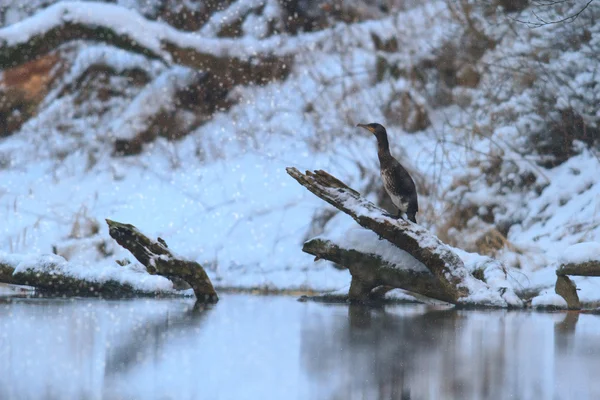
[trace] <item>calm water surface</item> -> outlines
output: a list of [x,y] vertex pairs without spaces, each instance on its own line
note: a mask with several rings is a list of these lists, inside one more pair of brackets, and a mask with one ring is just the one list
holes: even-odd
[[222,295],[221,301],[210,309],[194,310],[191,300],[112,300],[0,299],[0,399],[306,399],[600,399],[600,316],[557,313],[455,311],[416,305],[406,305],[374,309],[297,302],[293,297]]

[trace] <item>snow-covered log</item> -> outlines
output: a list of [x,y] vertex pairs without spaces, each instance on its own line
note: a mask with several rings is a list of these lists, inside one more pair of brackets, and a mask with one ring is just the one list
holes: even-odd
[[600,276],[600,260],[591,260],[586,262],[578,263],[571,263],[563,264],[557,269],[556,274],[559,276],[571,275],[578,276]]
[[[460,257],[427,230],[418,225],[402,219],[397,220],[387,216],[386,212],[367,200],[361,197],[359,193],[324,171],[320,170],[303,174],[295,168],[287,168],[287,173],[314,194],[350,216],[363,227],[372,231],[398,248],[406,252],[427,267],[439,284],[440,292],[434,297],[446,299],[454,304],[497,307],[520,306],[520,301],[507,301],[503,291],[492,288],[482,281],[477,279],[468,271]],[[363,264],[362,268],[377,268],[377,266]],[[394,286],[394,282],[378,282],[385,285]],[[372,272],[367,276],[378,276],[380,272]],[[368,257],[363,251],[361,257]],[[372,243],[372,247],[377,247],[377,243]],[[323,253],[323,258],[327,258],[327,253]]]
[[0,253],[0,282],[11,284],[32,286],[44,293],[72,296],[90,295],[108,297],[165,295],[169,296],[180,295],[168,279],[177,278],[183,280],[191,286],[199,302],[218,302],[218,297],[205,271],[198,263],[180,258],[173,254],[162,239],[155,241],[150,239],[138,231],[134,226],[113,221],[107,220],[110,235],[122,246],[128,250],[145,266],[145,270],[133,264],[120,266],[116,264],[100,268],[87,267],[74,264],[55,254],[29,256],[6,254]]
[[146,267],[148,273],[160,275],[169,278],[178,278],[183,280],[191,286],[198,301],[211,302],[217,302],[218,298],[217,294],[210,280],[203,267],[196,262],[183,259],[177,256],[169,250],[167,244],[160,238],[156,241],[150,239],[140,232],[135,226],[106,219],[109,229],[110,236],[117,241],[117,243],[132,253],[136,259]]
[[569,309],[582,309],[577,292],[577,288],[574,282],[567,276],[579,276],[600,277],[600,243],[594,242],[583,242],[572,245],[565,249],[559,260],[560,264],[556,271],[557,279],[554,292],[564,298]]
[[93,268],[81,266],[67,262],[64,258],[54,254],[34,255],[24,255],[4,254],[0,253],[0,282],[11,284],[32,286],[42,293],[66,296],[97,296],[106,297],[171,295],[176,295],[172,283],[160,276],[152,276],[128,266],[120,266],[116,264],[99,268]]
[[367,301],[373,289],[379,286],[386,285],[416,293],[432,298],[448,302],[455,300],[448,296],[439,282],[426,268],[404,268],[390,260],[380,254],[358,251],[354,249],[345,249],[328,239],[316,238],[306,242],[303,247],[304,252],[314,255],[318,259],[325,259],[345,267],[351,272],[352,279],[348,297],[353,301]]
[[122,49],[166,62],[179,64],[210,73],[226,88],[239,83],[253,82],[261,83],[285,76],[289,71],[287,58],[273,55],[273,47],[269,46],[265,49],[258,48],[249,43],[225,39],[204,38],[194,33],[179,31],[163,23],[147,20],[136,12],[117,5],[95,2],[59,2],[18,23],[0,29],[0,69],[10,68],[32,60],[55,49],[65,43],[75,40],[89,40],[100,41]]

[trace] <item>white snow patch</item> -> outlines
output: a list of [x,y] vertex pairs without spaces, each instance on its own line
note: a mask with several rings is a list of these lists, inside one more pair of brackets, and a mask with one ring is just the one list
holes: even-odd
[[148,274],[147,272],[134,269],[128,266],[109,265],[86,267],[67,262],[64,258],[53,254],[29,255],[8,254],[0,251],[0,261],[13,267],[15,273],[23,273],[32,272],[47,273],[53,275],[59,275],[92,282],[103,283],[110,281],[115,281],[123,284],[130,285],[135,289],[147,292],[173,292],[173,287],[171,281],[161,276]]
[[395,265],[402,269],[420,272],[429,272],[426,266],[405,251],[398,248],[386,240],[380,240],[377,234],[370,230],[359,227],[354,227],[344,232],[340,237],[323,238],[331,240],[342,248],[350,250],[351,249],[364,253],[369,253],[378,256],[383,260],[390,264]]
[[587,262],[592,261],[600,261],[600,242],[585,242],[572,245],[566,248],[560,256],[558,261],[562,264],[578,264]]
[[566,301],[562,297],[555,293],[548,291],[546,291],[538,296],[537,296],[532,299],[532,306],[535,308],[552,307],[556,307],[561,309],[565,309],[568,307]]

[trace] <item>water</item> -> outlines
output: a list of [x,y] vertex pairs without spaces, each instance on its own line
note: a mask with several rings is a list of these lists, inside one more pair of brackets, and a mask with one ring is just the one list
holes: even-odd
[[379,309],[297,302],[293,297],[221,295],[221,301],[210,309],[194,310],[192,301],[143,299],[112,301],[97,300],[27,299],[0,300],[0,399],[336,399],[600,399],[600,316],[558,313],[454,311],[417,305],[396,306]]

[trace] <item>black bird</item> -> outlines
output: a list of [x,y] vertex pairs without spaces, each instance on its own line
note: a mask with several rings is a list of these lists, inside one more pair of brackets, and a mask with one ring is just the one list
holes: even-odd
[[418,205],[417,194],[415,184],[409,173],[406,170],[390,153],[387,133],[385,128],[381,125],[377,123],[372,123],[368,124],[358,124],[357,126],[365,129],[373,133],[377,139],[378,147],[378,156],[380,163],[380,170],[385,189],[394,204],[399,210],[398,215],[394,216],[396,219],[401,217],[402,213],[406,213],[409,220],[416,223],[416,218],[415,216],[418,211]]

